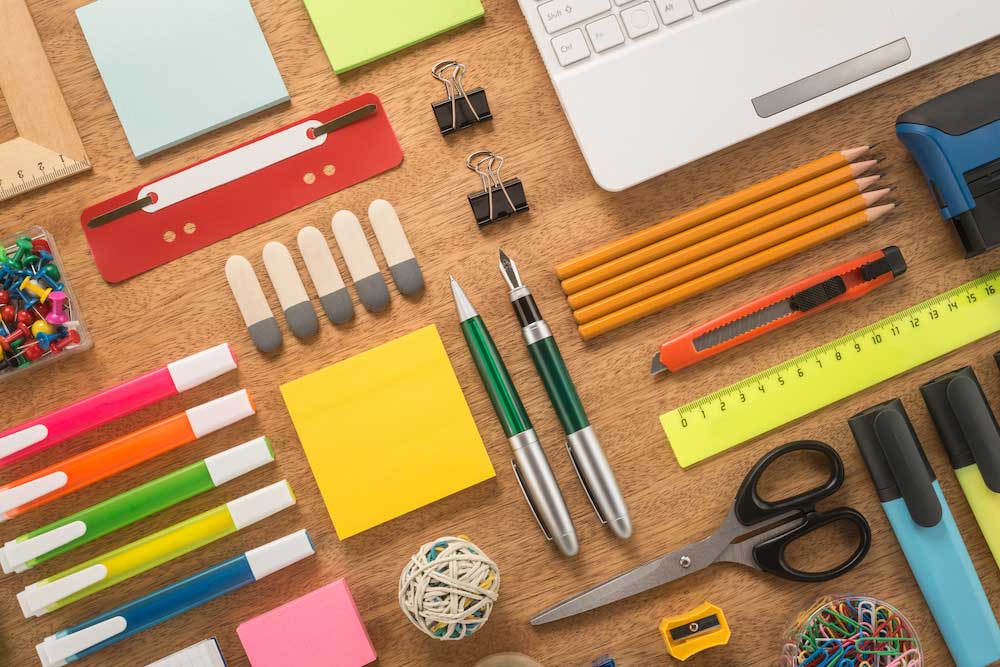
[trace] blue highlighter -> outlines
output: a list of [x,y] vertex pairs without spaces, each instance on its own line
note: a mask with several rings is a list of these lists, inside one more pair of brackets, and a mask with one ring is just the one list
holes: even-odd
[[958,667],[988,667],[1000,658],[1000,628],[944,496],[901,402],[895,399],[863,411],[850,419],[849,424],[868,468],[886,515],[943,637]]

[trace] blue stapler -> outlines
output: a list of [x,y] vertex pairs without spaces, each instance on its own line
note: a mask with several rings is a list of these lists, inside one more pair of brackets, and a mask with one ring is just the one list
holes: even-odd
[[975,256],[1000,245],[1000,75],[994,75],[974,82],[940,96],[901,115],[897,120],[897,135],[907,147],[923,171],[944,218],[953,223],[969,257]]

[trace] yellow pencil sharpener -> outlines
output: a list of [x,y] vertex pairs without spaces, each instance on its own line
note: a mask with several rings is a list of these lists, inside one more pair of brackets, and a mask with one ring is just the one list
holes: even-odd
[[710,648],[728,644],[731,634],[729,625],[721,609],[707,602],[686,614],[662,619],[659,625],[660,632],[665,642],[668,653],[674,658],[683,661],[694,655]]

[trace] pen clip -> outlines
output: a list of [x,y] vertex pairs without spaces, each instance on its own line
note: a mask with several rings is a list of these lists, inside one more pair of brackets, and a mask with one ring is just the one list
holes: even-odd
[[540,517],[529,494],[528,494],[520,472],[516,462],[512,460],[511,463],[516,479],[520,488],[535,519],[547,541],[552,541],[552,536],[545,526]]
[[607,520],[600,510],[597,505],[592,491],[582,474],[573,450],[568,440],[565,441],[567,451],[574,470],[595,513],[603,525],[607,525]]

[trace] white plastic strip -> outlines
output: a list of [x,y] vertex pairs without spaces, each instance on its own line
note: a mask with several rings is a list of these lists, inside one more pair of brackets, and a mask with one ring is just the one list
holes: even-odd
[[245,556],[255,579],[259,580],[279,570],[314,554],[314,549],[307,531],[303,529],[297,532],[246,552]]
[[204,462],[214,485],[217,487],[233,479],[269,463],[274,460],[267,437],[262,436],[255,439],[206,458]]
[[65,525],[25,540],[13,540],[8,542],[0,550],[0,565],[5,573],[18,572],[22,571],[24,564],[85,535],[88,526],[82,521],[74,521]]
[[[0,515],[4,515],[8,512],[30,502],[38,499],[66,485],[68,481],[68,475],[62,471],[58,471],[0,492]],[[7,520],[7,516],[0,516],[0,521]]]
[[157,201],[142,208],[144,212],[152,213],[248,175],[325,143],[327,133],[310,139],[308,130],[318,128],[322,123],[317,120],[309,120],[229,152],[183,170],[146,186],[140,190],[137,200],[153,194]]
[[244,389],[187,410],[186,412],[192,432],[199,438],[226,427],[243,419],[251,416],[255,413],[255,409],[246,390]]
[[37,424],[28,428],[14,432],[0,439],[0,458],[4,458],[30,446],[42,441],[48,436],[48,428],[43,424]]
[[226,505],[236,529],[240,530],[272,515],[295,504],[295,498],[287,481],[283,480],[229,502]]
[[42,663],[43,667],[56,667],[67,664],[68,659],[83,651],[126,631],[128,623],[124,617],[117,616],[63,637],[49,636],[40,644],[36,648]]
[[30,585],[17,595],[17,599],[26,618],[45,615],[48,607],[101,581],[108,576],[108,568],[102,564],[95,565],[58,579],[52,581]]
[[182,392],[208,381],[237,368],[236,358],[228,343],[223,343],[206,349],[180,360],[168,363],[167,367],[177,391]]

